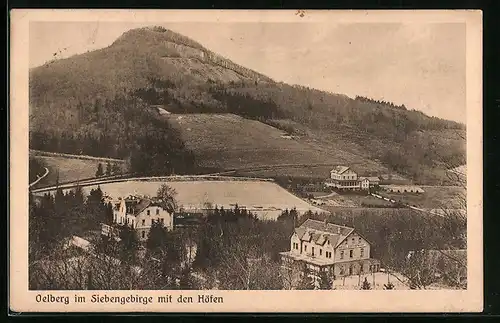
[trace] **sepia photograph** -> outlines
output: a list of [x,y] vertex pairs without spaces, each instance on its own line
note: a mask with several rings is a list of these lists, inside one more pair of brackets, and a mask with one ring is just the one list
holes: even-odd
[[[467,291],[475,292],[471,308],[482,310],[482,231],[481,86],[481,13],[474,11],[407,13],[408,20],[394,12],[266,11],[245,12],[217,11],[216,18],[199,11],[174,15],[164,11],[132,15],[127,12],[98,10],[94,19],[89,11],[27,10],[23,23],[23,68],[17,74],[22,101],[17,118],[19,125],[11,135],[11,179],[11,203],[19,204],[19,214],[11,214],[11,267],[21,265],[31,304],[39,306],[100,305],[154,304],[184,303],[216,305],[229,302],[230,291],[273,291],[274,302],[285,302],[275,291],[306,294],[284,294],[298,305],[302,298],[320,299],[373,292],[381,299],[398,292],[436,300],[435,292],[454,293],[441,299],[453,303],[437,310],[467,310]],[[461,295],[455,304],[451,295]],[[243,309],[252,311],[250,302]]]

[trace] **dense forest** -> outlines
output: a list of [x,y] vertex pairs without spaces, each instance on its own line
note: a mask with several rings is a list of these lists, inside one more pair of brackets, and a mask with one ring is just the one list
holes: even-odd
[[[284,211],[277,221],[263,221],[237,206],[232,209],[215,208],[204,217],[198,226],[179,228],[169,232],[160,221],[151,226],[147,241],[140,243],[134,229],[127,226],[118,226],[120,241],[100,236],[100,223],[112,224],[112,206],[104,203],[102,191],[98,188],[91,191],[89,196],[84,196],[80,187],[65,194],[59,189],[54,196],[47,194],[37,201],[30,195],[29,257],[30,261],[30,288],[41,289],[90,289],[89,283],[93,289],[257,289],[292,289],[280,268],[281,262],[279,253],[290,249],[290,237],[294,228],[310,218],[353,227],[371,243],[371,257],[380,260],[386,271],[404,274],[411,288],[419,289],[443,279],[448,286],[464,288],[463,273],[467,265],[452,257],[448,259],[453,265],[441,265],[437,267],[426,258],[420,258],[418,264],[407,258],[409,252],[437,250],[454,250],[466,248],[466,220],[458,214],[441,217],[413,213],[409,210],[385,214],[366,212],[355,217],[347,211],[340,211],[333,215],[319,214],[309,212],[301,216],[293,209]],[[91,253],[65,248],[65,244],[72,235],[83,237],[93,244]],[[292,288],[305,289],[314,289],[310,282],[298,280]],[[332,277],[326,277],[320,288],[330,289]],[[441,275],[439,279],[434,274],[439,271]],[[300,273],[306,268],[295,268]]]
[[177,132],[170,127],[168,123],[158,119],[155,113],[139,99],[132,96],[123,95],[110,100],[97,100],[92,104],[78,103],[76,114],[78,127],[74,127],[62,125],[56,129],[40,127],[30,132],[30,147],[33,149],[74,154],[78,154],[125,159],[130,162],[130,172],[169,174],[174,172],[180,174],[192,171],[194,163],[194,156],[186,150]]

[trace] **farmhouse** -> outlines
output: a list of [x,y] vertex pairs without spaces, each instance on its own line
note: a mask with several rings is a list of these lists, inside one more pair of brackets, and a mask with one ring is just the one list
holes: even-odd
[[359,177],[359,179],[362,185],[362,189],[363,187],[363,182],[364,182],[368,185],[366,188],[370,187],[374,187],[380,185],[380,180],[378,177],[374,176],[369,176],[371,177]]
[[126,198],[120,198],[113,203],[113,220],[115,224],[128,225],[135,229],[140,239],[143,240],[147,239],[147,236],[150,228],[155,221],[159,221],[161,223],[169,230],[173,230],[173,215],[163,207],[161,203],[155,199],[147,198],[143,198],[135,196],[130,196]]
[[358,177],[358,175],[355,171],[350,168],[346,166],[337,166],[330,171],[330,178],[325,182],[325,186],[334,188],[342,190],[368,190],[379,185],[381,180],[377,177]]
[[291,251],[280,253],[282,258],[282,267],[286,270],[291,270],[294,264],[302,263],[307,266],[316,282],[319,280],[319,273],[323,271],[336,276],[346,276],[367,273],[378,272],[380,268],[380,261],[370,258],[370,243],[352,228],[316,220],[308,219],[300,226],[296,228],[290,240]]
[[330,178],[326,181],[325,186],[343,190],[357,190],[361,188],[357,173],[353,171],[353,170],[346,166],[335,166],[330,172]]

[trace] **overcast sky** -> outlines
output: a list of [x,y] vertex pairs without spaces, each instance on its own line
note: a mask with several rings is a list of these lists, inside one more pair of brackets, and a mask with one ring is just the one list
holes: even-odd
[[398,104],[405,104],[408,108],[420,110],[427,114],[465,123],[465,24],[442,23],[438,24],[428,24],[358,23],[354,24],[316,23],[156,23],[142,24],[107,22],[32,22],[30,26],[30,67],[39,66],[52,59],[55,52],[61,58],[108,46],[124,32],[130,29],[150,25],[160,25],[194,39],[209,49],[239,64],[267,75],[277,81],[303,85],[351,96],[360,95],[392,101]]

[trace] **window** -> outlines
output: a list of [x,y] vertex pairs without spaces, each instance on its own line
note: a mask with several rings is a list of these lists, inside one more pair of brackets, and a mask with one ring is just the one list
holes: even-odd
[[321,257],[322,253],[322,249],[319,250],[319,254]]
[[134,227],[134,220],[132,220],[132,227]]
[[358,237],[358,243],[361,243],[361,237]]
[[154,219],[151,219],[151,225],[155,224],[154,223]]
[[360,251],[360,257],[364,257],[364,248],[361,248]]
[[344,251],[341,251],[340,255],[340,259],[343,259],[344,257]]
[[147,210],[147,215],[150,215],[150,210]]
[[159,215],[159,209],[156,209],[156,215]]
[[350,250],[350,252],[349,250],[350,258],[353,258],[353,250]]
[[145,231],[142,231],[141,236],[142,234],[142,238],[145,238]]
[[143,218],[142,223],[143,227],[145,224],[145,220]]
[[304,251],[307,251],[307,245],[304,245]]
[[314,247],[312,247],[312,256],[316,255],[315,254],[314,251]]
[[161,218],[161,223],[164,224],[164,218]]

